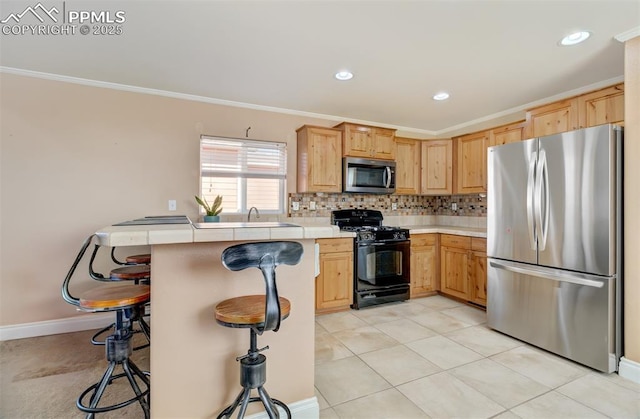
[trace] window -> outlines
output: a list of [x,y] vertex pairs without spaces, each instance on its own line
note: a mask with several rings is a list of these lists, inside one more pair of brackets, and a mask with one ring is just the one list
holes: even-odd
[[222,203],[223,213],[247,213],[249,208],[255,206],[263,213],[283,213],[286,183],[286,143],[271,142],[217,137],[202,136],[200,143],[200,159],[201,195],[210,203],[218,195],[222,195],[223,199]]

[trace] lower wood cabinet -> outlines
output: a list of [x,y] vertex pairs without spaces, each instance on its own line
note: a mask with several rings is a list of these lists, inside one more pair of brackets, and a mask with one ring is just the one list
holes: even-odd
[[487,296],[487,266],[486,243],[486,239],[482,238],[471,238],[471,249],[469,263],[469,289],[470,293],[469,300],[470,301],[482,306],[486,306]]
[[316,313],[325,313],[349,309],[353,301],[353,238],[345,238],[343,239],[317,239],[316,242],[320,246],[319,253],[320,275],[316,278],[315,297],[316,303]]
[[417,234],[410,237],[411,243],[410,252],[411,256],[410,271],[411,280],[410,289],[410,298],[421,297],[435,294],[439,286],[438,282],[439,278],[439,256],[438,234]]
[[445,294],[449,295],[484,306],[486,306],[486,239],[445,234],[440,236],[440,280],[441,284],[440,291]]

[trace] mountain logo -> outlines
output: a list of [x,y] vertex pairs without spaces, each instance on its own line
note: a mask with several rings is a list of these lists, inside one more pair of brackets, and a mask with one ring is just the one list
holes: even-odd
[[5,24],[12,20],[17,24],[22,20],[24,16],[30,14],[34,16],[42,23],[44,23],[44,18],[47,17],[55,23],[59,22],[55,15],[59,14],[59,10],[55,6],[48,10],[40,2],[33,6],[28,6],[25,10],[20,13],[11,13],[4,19],[0,23]]

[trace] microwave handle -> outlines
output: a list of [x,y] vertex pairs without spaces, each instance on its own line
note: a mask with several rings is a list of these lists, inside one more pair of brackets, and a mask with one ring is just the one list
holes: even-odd
[[[385,175],[383,178],[383,182],[385,183],[385,187],[388,189],[390,187],[392,175],[391,177],[391,168],[388,166],[386,166],[385,169]],[[386,177],[386,181],[385,179]]]

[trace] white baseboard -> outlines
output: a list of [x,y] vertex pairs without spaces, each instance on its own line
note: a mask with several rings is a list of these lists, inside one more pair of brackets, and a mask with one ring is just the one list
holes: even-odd
[[107,326],[113,322],[115,318],[113,313],[82,313],[80,315],[70,318],[6,326],[0,326],[0,341],[10,340],[49,335],[97,329]]
[[[314,397],[307,399],[288,404],[287,405],[291,411],[291,416],[296,419],[319,419],[319,405],[316,397]],[[253,415],[247,416],[247,419],[267,419],[268,417],[267,412],[261,412]]]
[[620,358],[619,368],[618,372],[619,376],[634,382],[640,384],[640,363],[630,360],[624,357]]

